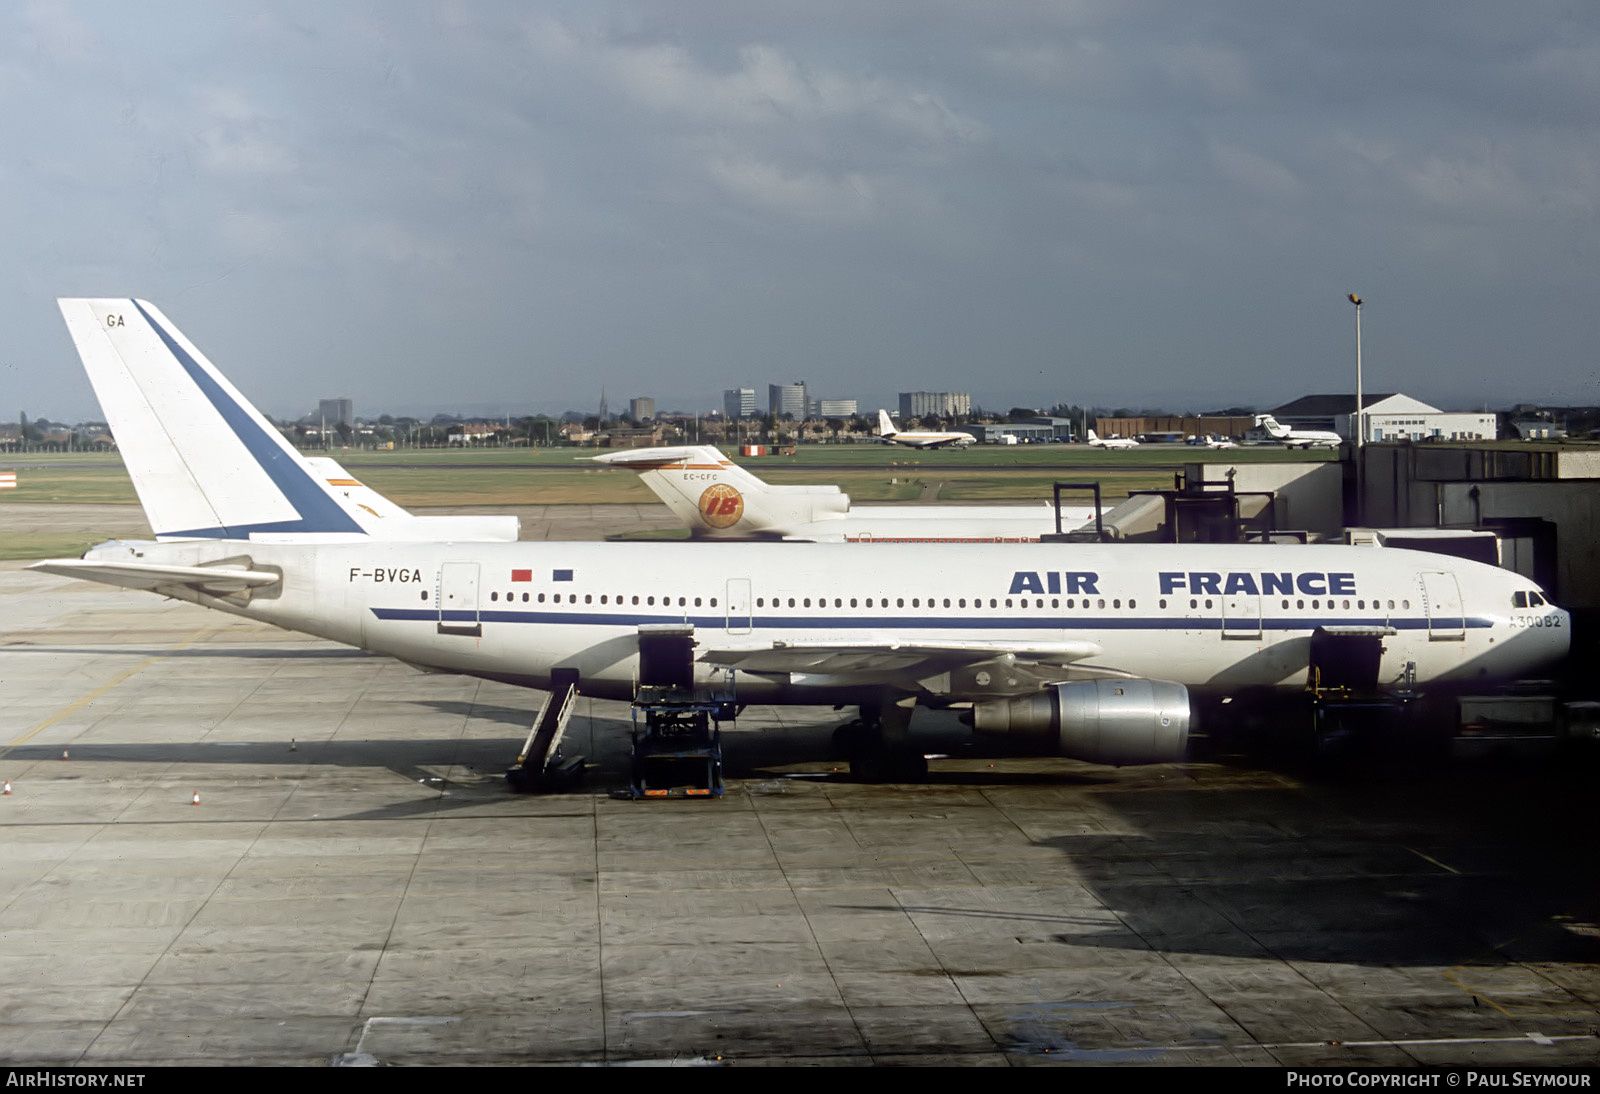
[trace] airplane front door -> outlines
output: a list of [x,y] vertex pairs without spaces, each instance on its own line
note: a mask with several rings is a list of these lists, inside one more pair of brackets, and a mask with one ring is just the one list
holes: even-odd
[[1222,638],[1229,639],[1259,640],[1262,636],[1261,609],[1261,598],[1256,595],[1236,595],[1223,597]]
[[444,562],[442,566],[437,597],[438,611],[437,633],[477,637],[481,637],[482,632],[479,611],[479,564],[474,562]]
[[1458,640],[1465,637],[1463,606],[1458,583],[1454,574],[1443,572],[1422,572],[1420,576],[1428,618],[1429,640]]

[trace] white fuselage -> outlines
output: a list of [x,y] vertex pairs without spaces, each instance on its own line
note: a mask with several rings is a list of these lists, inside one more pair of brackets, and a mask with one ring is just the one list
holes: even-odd
[[[397,657],[413,664],[542,687],[556,668],[577,669],[586,694],[631,699],[638,669],[638,627],[653,624],[693,624],[700,652],[811,644],[929,645],[981,642],[1017,651],[1069,642],[1091,642],[1096,649],[1055,678],[1100,674],[1168,680],[1210,692],[1304,685],[1311,632],[1318,627],[1387,627],[1380,679],[1467,682],[1514,678],[1565,654],[1570,627],[1566,614],[1557,608],[1515,609],[1512,594],[1533,584],[1499,568],[1421,552],[1328,546],[1018,545],[908,545],[881,552],[834,544],[426,543],[363,542],[314,545],[213,541],[147,545],[146,560],[191,565],[248,554],[255,569],[279,567],[285,576],[277,595],[244,601],[189,596],[200,603]],[[802,703],[849,702],[875,687],[913,691],[932,704],[973,701],[1008,693],[989,673],[949,673],[913,681],[860,672],[839,678],[786,673],[738,676],[740,697]],[[1039,687],[1036,673],[1021,690]]]

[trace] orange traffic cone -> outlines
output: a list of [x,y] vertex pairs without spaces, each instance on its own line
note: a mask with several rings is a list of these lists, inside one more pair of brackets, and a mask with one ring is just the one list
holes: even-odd
[[9,795],[13,792],[9,780],[4,781],[3,791],[0,791],[0,794]]
[[191,804],[197,806],[200,804],[200,797],[197,791],[193,795]]

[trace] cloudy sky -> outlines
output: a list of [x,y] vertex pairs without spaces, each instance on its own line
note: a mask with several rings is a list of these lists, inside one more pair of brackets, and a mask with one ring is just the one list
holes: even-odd
[[1191,410],[1354,388],[1354,313],[1344,293],[1362,294],[1367,389],[1404,391],[1451,408],[1600,400],[1600,6],[1587,2],[1366,3],[854,0],[383,3],[19,3],[0,6],[0,416],[98,417],[52,300],[59,295],[134,295],[154,301],[267,413],[302,414],[320,397],[352,396],[359,413],[553,411],[652,394],[664,407],[711,408],[726,388],[806,378],[817,396],[858,398],[869,409],[908,389],[966,390],[984,407],[1078,402]]

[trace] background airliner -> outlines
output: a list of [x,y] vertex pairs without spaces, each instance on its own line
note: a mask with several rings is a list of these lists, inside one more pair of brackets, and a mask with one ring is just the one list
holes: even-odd
[[1308,448],[1317,447],[1338,448],[1343,442],[1342,438],[1333,431],[1292,429],[1279,423],[1272,415],[1261,415],[1259,426],[1274,440],[1290,448]]
[[1528,673],[1567,653],[1570,620],[1527,579],[1499,568],[1440,555],[1339,546],[1102,544],[900,545],[870,551],[846,544],[469,542],[378,539],[355,520],[308,464],[156,307],[132,299],[61,300],[62,311],[157,539],[109,542],[76,559],[45,559],[32,569],[139,589],[393,656],[414,665],[547,689],[559,678],[589,696],[631,700],[639,673],[640,634],[664,623],[692,629],[698,679],[709,682],[732,669],[740,703],[858,704],[867,725],[851,763],[863,778],[916,777],[926,763],[905,738],[916,705],[960,708],[975,729],[1065,756],[1114,765],[1182,759],[1195,698],[1304,687],[1313,630],[1357,627],[1384,637],[1379,678],[1427,687],[1471,687]]
[[917,448],[936,448],[948,446],[964,447],[977,443],[977,439],[972,434],[964,432],[901,431],[895,428],[887,410],[879,408],[879,436],[882,441]]
[[1103,439],[1099,438],[1095,431],[1091,429],[1088,433],[1088,443],[1092,446],[1108,449],[1129,449],[1139,446],[1139,442],[1131,438],[1117,438]]
[[[1025,506],[857,506],[837,485],[773,485],[738,465],[713,446],[626,449],[589,458],[608,465],[633,470],[698,538],[768,538],[808,542],[900,543],[909,542],[1037,542],[1042,534],[1056,531],[1055,511],[1048,503]],[[1062,531],[1074,530],[1095,519],[1094,507],[1061,507]]]

